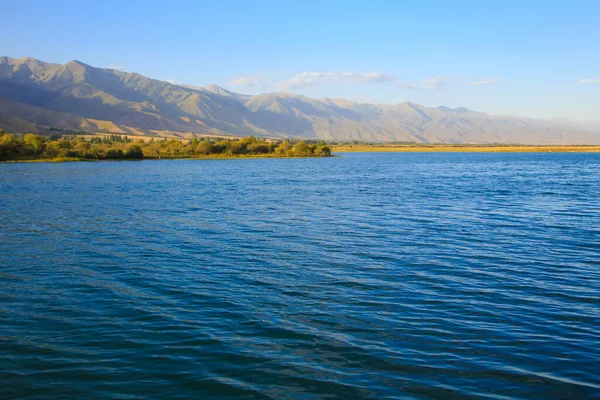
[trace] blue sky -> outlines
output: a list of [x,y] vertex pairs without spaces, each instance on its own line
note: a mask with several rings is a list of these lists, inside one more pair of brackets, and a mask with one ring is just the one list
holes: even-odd
[[600,1],[481,0],[477,1],[257,1],[122,1],[0,0],[2,15],[0,54],[12,57],[30,56],[52,62],[64,63],[74,59],[99,67],[112,67],[178,83],[203,86],[214,83],[237,92],[250,94],[283,90],[315,97],[342,97],[364,102],[395,103],[408,100],[429,106],[461,106],[496,114],[510,114],[546,118],[568,117],[577,120],[600,120]]

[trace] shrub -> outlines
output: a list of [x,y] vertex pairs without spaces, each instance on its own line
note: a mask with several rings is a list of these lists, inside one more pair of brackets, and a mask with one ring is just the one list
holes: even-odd
[[327,157],[331,155],[331,149],[327,146],[317,146],[317,147],[314,152],[314,155],[318,157]]
[[237,155],[244,154],[246,151],[246,143],[244,143],[240,141],[236,142],[232,142],[230,145],[229,150],[230,150],[232,154]]
[[121,159],[123,158],[123,154],[122,150],[118,149],[110,149],[106,152],[105,157],[107,159]]
[[225,141],[220,141],[218,142],[217,142],[212,145],[212,153],[215,154],[219,154],[224,153],[228,150],[229,146],[229,142]]
[[135,144],[131,144],[127,146],[127,147],[124,154],[123,153],[124,158],[133,159],[143,159],[143,154],[142,150],[140,146]]
[[275,153],[278,155],[282,156],[286,156],[289,150],[290,151],[292,149],[292,145],[288,142],[287,141],[280,143],[275,150]]
[[303,157],[307,157],[313,154],[310,147],[306,142],[302,141],[300,141],[293,147],[293,151],[295,156]]
[[269,152],[269,148],[268,147],[265,143],[252,143],[247,146],[247,152],[251,154],[265,154]]
[[213,147],[209,140],[204,140],[198,144],[195,149],[195,151],[199,154],[207,155],[212,153]]

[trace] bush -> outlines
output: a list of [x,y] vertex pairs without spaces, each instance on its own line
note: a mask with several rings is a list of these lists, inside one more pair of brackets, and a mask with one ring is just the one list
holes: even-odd
[[122,150],[118,149],[111,149],[107,151],[104,158],[109,159],[121,159],[123,158],[123,154]]
[[24,136],[23,140],[24,144],[28,147],[28,149],[35,153],[40,153],[43,149],[43,139],[41,136],[34,134],[29,133]]
[[265,154],[269,152],[269,150],[268,146],[264,143],[252,143],[247,146],[247,152],[251,154]]
[[277,155],[284,156],[292,149],[292,145],[288,142],[286,141],[281,143],[280,143],[275,150],[275,152]]
[[124,154],[123,153],[124,158],[131,159],[143,159],[143,153],[141,147],[138,145],[131,144],[127,146],[127,147]]
[[237,155],[244,154],[246,151],[246,144],[240,141],[238,142],[232,142],[230,145],[229,150],[230,150],[232,154]]
[[225,141],[218,141],[212,145],[212,150],[213,154],[220,154],[224,153],[228,150],[229,146],[229,142]]
[[211,154],[213,147],[209,140],[204,140],[198,144],[195,149],[196,153],[206,155]]
[[299,141],[293,148],[293,152],[295,156],[302,157],[307,157],[312,155],[312,152],[310,147],[306,142],[302,141]]
[[19,143],[17,139],[13,135],[4,133],[0,135],[0,160],[5,160],[13,158],[18,152],[19,147]]
[[327,157],[331,155],[331,149],[327,146],[317,146],[317,147],[314,152],[314,155],[318,157]]

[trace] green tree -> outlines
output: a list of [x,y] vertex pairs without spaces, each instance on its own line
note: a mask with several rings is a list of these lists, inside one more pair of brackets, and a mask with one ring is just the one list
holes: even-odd
[[314,151],[314,155],[318,157],[327,157],[331,156],[331,150],[328,146],[324,145],[320,145],[322,146],[317,146],[315,150]]
[[25,135],[24,136],[23,141],[26,147],[27,147],[34,153],[40,153],[43,149],[43,147],[44,141],[42,137],[38,135],[30,133],[29,133]]
[[54,158],[58,156],[60,149],[60,148],[57,141],[51,141],[46,144],[45,151],[46,156],[50,158]]
[[144,156],[151,157],[156,157],[161,160],[161,148],[162,150],[161,142],[154,142],[153,140],[150,142],[145,146],[144,145],[143,152]]
[[280,156],[286,156],[289,150],[290,151],[292,149],[292,145],[289,142],[285,141],[281,143],[275,149],[275,153]]
[[254,136],[251,136],[243,138],[237,141],[240,143],[246,145],[246,146],[254,143],[258,143],[258,141]]
[[57,141],[59,149],[71,149],[73,145],[72,144],[72,140],[69,139],[65,137]]
[[221,140],[213,144],[212,149],[212,153],[215,154],[220,154],[224,153],[228,150],[230,143],[225,140]]
[[5,134],[0,135],[0,160],[5,160],[10,159],[15,157],[18,151],[19,144],[17,139],[11,134],[7,134],[3,133]]
[[230,150],[232,154],[237,155],[245,154],[246,150],[247,142],[237,141],[230,143],[229,150]]
[[301,157],[307,157],[311,155],[312,155],[311,149],[309,145],[305,142],[303,141],[299,141],[293,148],[294,155]]
[[122,159],[123,157],[123,151],[119,149],[111,149],[107,151],[105,157],[107,159]]
[[74,150],[77,154],[80,157],[91,158],[95,158],[91,153],[90,151],[92,146],[91,142],[83,140],[78,142],[74,145]]
[[129,144],[126,148],[124,155],[123,153],[124,158],[133,159],[143,159],[143,154],[142,150],[140,146],[136,144]]
[[202,140],[195,148],[196,153],[203,155],[207,155],[211,154],[213,146],[212,146],[211,142],[207,140]]
[[251,154],[265,154],[269,152],[269,149],[266,143],[262,143],[258,142],[256,143],[252,143],[247,146],[247,152]]

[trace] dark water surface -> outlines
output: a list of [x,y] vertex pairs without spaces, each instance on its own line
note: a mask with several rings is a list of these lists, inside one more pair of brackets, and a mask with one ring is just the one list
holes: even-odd
[[224,398],[233,397],[270,398],[591,398],[600,395],[600,154],[423,154],[348,154],[332,159],[285,159],[116,162],[49,164],[0,164],[0,398]]

